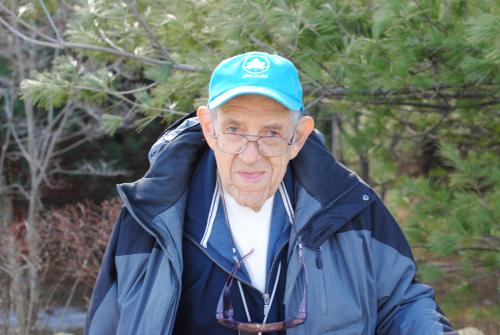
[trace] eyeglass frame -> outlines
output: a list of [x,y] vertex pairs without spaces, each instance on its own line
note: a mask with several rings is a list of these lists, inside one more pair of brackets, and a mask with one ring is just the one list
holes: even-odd
[[[214,124],[212,127],[212,137],[216,140],[217,146],[222,152],[229,154],[239,154],[243,152],[247,149],[250,142],[255,142],[257,150],[262,156],[269,157],[277,157],[281,156],[286,153],[287,150],[285,150],[281,153],[276,155],[267,155],[261,152],[259,145],[259,140],[263,138],[275,138],[280,137],[278,138],[286,142],[287,148],[294,143],[296,132],[298,126],[298,122],[296,122],[293,131],[291,139],[289,141],[286,137],[280,136],[265,136],[255,135],[241,134],[222,132],[216,133]],[[246,142],[240,151],[233,152],[229,152],[224,150],[220,147],[218,139],[220,135],[233,135],[240,136],[245,138]],[[256,140],[250,140],[249,137],[256,137]]]

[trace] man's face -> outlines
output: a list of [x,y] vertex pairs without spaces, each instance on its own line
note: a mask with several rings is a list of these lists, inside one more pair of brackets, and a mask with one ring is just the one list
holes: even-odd
[[212,135],[227,132],[236,132],[240,134],[265,136],[278,135],[290,140],[293,134],[292,113],[273,99],[257,95],[243,95],[232,99],[218,109],[214,125],[206,107],[200,107],[198,114],[207,142],[214,152],[218,170],[224,190],[230,194],[240,205],[249,207],[256,211],[260,209],[264,202],[274,194],[283,178],[289,161],[297,155],[313,127],[312,119],[305,117],[301,119],[297,125],[296,140],[283,155],[275,157],[263,156],[258,150],[255,142],[249,142],[247,148],[239,154],[230,154],[223,152],[218,148],[216,140]]

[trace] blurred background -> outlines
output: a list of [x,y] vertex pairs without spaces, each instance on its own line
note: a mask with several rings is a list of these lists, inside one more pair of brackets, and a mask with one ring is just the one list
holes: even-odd
[[291,59],[298,67],[304,88],[306,112],[314,117],[335,157],[375,188],[394,214],[411,243],[418,266],[418,279],[435,287],[439,304],[456,328],[476,327],[486,334],[500,334],[500,224],[500,166],[500,2],[493,0],[384,0],[323,1],[315,0],[172,0],[168,1],[62,0],[15,1],[0,0],[0,334],[51,334],[61,331],[81,333],[84,315],[109,234],[121,205],[114,185],[140,178],[148,169],[147,150],[169,124],[206,102],[209,73],[222,59],[254,49],[279,54]]

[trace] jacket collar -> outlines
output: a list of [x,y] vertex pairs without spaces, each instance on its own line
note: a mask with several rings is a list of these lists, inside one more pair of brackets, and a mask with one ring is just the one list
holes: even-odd
[[[208,148],[197,119],[190,114],[168,129],[153,146],[149,153],[150,167],[144,177],[134,182],[116,185],[120,195],[136,220],[165,247],[167,241],[182,234],[182,225],[185,207],[185,194],[197,164],[203,154]],[[296,217],[296,228],[310,242],[318,240],[327,229],[331,235],[367,205],[367,201],[360,202],[358,206],[334,206],[338,204],[354,202],[362,197],[367,188],[354,173],[336,161],[324,145],[319,135],[313,132],[296,158],[290,162],[295,177]],[[310,225],[311,218],[341,210],[333,230],[331,221],[322,220],[322,227]],[[177,216],[177,220],[169,220],[168,224],[161,220],[154,220],[161,214],[170,210]]]
[[353,172],[337,161],[326,148],[319,133],[313,132],[306,142],[300,153],[291,163],[295,172],[296,183],[297,205],[296,212],[301,216],[297,218],[297,228],[306,246],[317,250],[320,245],[371,203],[375,197],[367,185]]

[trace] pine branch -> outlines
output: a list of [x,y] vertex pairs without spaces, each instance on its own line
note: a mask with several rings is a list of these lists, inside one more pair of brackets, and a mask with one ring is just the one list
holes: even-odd
[[131,8],[134,15],[137,19],[148,35],[150,39],[156,47],[156,48],[160,50],[161,54],[171,63],[174,63],[173,59],[170,54],[168,50],[162,46],[162,45],[158,40],[153,32],[142,16],[138,13],[137,6],[137,2],[134,0],[131,4],[130,8]]
[[12,26],[0,16],[0,24],[12,33],[23,40],[32,44],[51,48],[64,50],[71,49],[91,50],[94,51],[102,52],[139,61],[145,64],[154,65],[171,65],[173,69],[183,71],[205,73],[205,70],[184,64],[176,63],[172,63],[168,61],[151,58],[134,54],[126,51],[122,51],[111,48],[103,47],[95,45],[68,42],[64,41],[55,43],[37,40],[26,35]]

